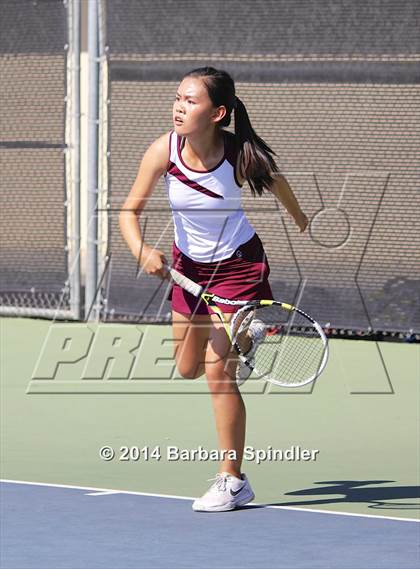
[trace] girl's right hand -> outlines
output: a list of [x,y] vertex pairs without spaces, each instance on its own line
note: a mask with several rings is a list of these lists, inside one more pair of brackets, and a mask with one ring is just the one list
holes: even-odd
[[146,274],[156,276],[163,280],[169,279],[169,274],[168,270],[164,266],[164,264],[168,265],[168,263],[163,252],[159,250],[144,245],[141,252],[140,263],[143,269]]

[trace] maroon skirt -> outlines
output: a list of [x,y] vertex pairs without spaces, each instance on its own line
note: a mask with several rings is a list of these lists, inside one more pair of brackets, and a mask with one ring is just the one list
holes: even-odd
[[[173,264],[174,268],[204,288],[207,292],[216,294],[219,296],[237,300],[250,300],[273,299],[271,288],[268,279],[270,269],[261,240],[256,232],[251,239],[238,247],[230,258],[215,262],[205,263],[194,261],[179,250],[173,242]],[[172,310],[186,315],[197,314],[211,314],[212,310],[203,300],[197,298],[174,283],[167,298],[172,301]],[[234,312],[240,307],[217,303],[220,309],[226,313]]]

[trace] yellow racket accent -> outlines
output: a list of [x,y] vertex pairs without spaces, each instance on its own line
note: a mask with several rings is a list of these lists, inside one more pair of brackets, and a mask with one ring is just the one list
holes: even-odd
[[232,344],[232,338],[230,328],[224,317],[223,311],[217,306],[215,304],[214,306],[210,306],[211,310],[218,315],[224,327],[230,341]]

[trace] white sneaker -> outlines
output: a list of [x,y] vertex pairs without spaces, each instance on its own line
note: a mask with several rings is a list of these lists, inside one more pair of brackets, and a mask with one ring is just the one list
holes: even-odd
[[245,474],[241,474],[241,478],[238,478],[226,472],[216,474],[216,478],[209,480],[216,480],[210,488],[202,497],[195,500],[192,505],[193,511],[226,511],[235,509],[236,507],[244,505],[253,500],[255,496],[251,488],[248,480]]
[[248,379],[252,372],[255,361],[253,357],[258,347],[265,339],[267,332],[267,327],[261,320],[254,318],[251,323],[246,333],[250,336],[252,342],[251,347],[245,355],[252,367],[252,369],[240,360],[239,359],[236,371],[236,382],[239,387]]

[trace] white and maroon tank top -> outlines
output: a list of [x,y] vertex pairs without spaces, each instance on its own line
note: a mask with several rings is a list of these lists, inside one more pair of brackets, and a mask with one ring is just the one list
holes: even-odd
[[251,239],[255,232],[245,215],[241,205],[241,187],[236,180],[235,169],[237,153],[234,135],[222,129],[224,136],[224,157],[212,170],[199,171],[189,168],[182,159],[181,152],[185,139],[172,130],[170,134],[170,163],[164,177],[174,221],[175,243],[182,253],[198,262],[214,262],[229,258],[241,244]]

